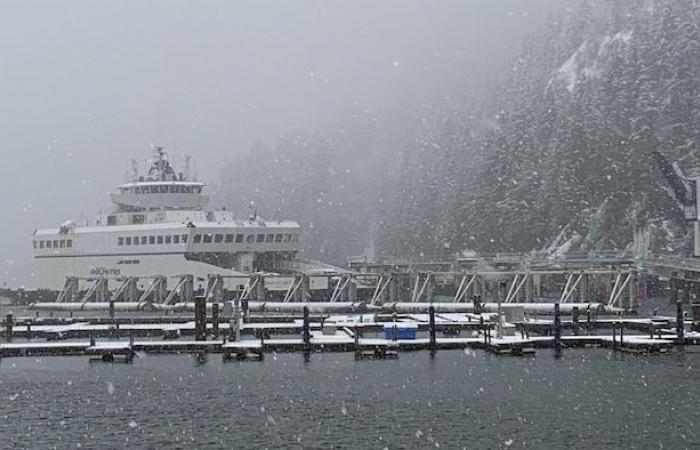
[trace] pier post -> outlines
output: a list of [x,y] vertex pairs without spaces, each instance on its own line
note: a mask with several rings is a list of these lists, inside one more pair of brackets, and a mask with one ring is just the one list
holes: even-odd
[[613,320],[612,325],[612,339],[613,349],[617,348],[616,347],[616,322],[617,321]]
[[249,304],[248,299],[242,299],[241,302],[242,313],[242,317],[243,323],[247,323],[249,314]]
[[578,336],[580,334],[579,321],[580,311],[579,313],[579,308],[580,307],[576,306],[572,308],[572,316],[573,328],[574,334]]
[[620,348],[623,348],[624,346],[624,323],[620,314],[619,319],[620,317]]
[[587,331],[587,335],[590,335],[591,333],[592,327],[592,323],[591,318],[592,320],[592,314],[591,310],[590,305],[588,305],[586,315],[587,313],[587,327],[586,325]]
[[676,301],[676,325],[677,337],[681,344],[684,339],[684,318],[683,305],[681,300]]
[[95,346],[95,336],[94,332],[91,331],[89,335],[90,342],[90,346],[93,347]]
[[115,316],[115,308],[114,301],[115,300],[111,299],[109,301],[109,318],[113,320]]
[[434,354],[436,350],[436,341],[435,318],[435,309],[432,304],[429,308],[429,326],[430,348],[432,353]]
[[236,342],[240,341],[241,310],[240,307],[240,299],[236,298],[233,304],[233,316],[230,324],[231,338]]
[[682,301],[685,303],[690,303],[690,295],[691,285],[690,281],[686,280],[683,280],[683,292]]
[[212,304],[212,322],[213,334],[215,339],[218,339],[219,333],[219,303],[216,302]]
[[195,297],[195,340],[199,341],[206,340],[206,299],[202,296]]
[[480,327],[482,332],[484,336],[484,343],[486,347],[488,344],[488,340],[486,330],[484,326],[484,319],[482,315],[480,318]]
[[302,333],[304,349],[305,359],[307,361],[309,360],[310,350],[310,336],[309,313],[308,306],[304,306],[303,311],[303,329]]
[[6,338],[7,342],[11,342],[12,341],[13,333],[13,326],[14,324],[13,313],[8,313],[6,316]]
[[560,306],[558,302],[554,306],[554,315],[555,313],[554,322],[554,336],[555,356],[560,358],[561,352],[561,327]]
[[678,298],[678,281],[674,272],[669,280],[670,295],[671,295],[670,301],[675,304],[677,302]]
[[355,358],[358,359],[359,357],[359,331],[357,327],[353,328],[354,334],[354,348]]

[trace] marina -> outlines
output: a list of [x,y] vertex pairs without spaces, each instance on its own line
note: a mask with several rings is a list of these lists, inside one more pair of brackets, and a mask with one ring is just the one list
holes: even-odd
[[[99,213],[92,223],[78,224],[69,220],[58,227],[37,230],[32,237],[36,282],[32,288],[4,288],[0,294],[12,304],[2,313],[0,357],[44,355],[77,355],[110,361],[116,357],[130,361],[139,353],[222,354],[224,359],[261,359],[269,352],[302,352],[307,360],[316,352],[353,352],[358,359],[398,357],[402,352],[419,350],[482,349],[496,354],[533,355],[540,348],[598,347],[633,352],[660,353],[695,343],[700,311],[700,266],[694,260],[625,251],[571,252],[561,255],[456,253],[451,260],[350,258],[343,264],[330,264],[300,256],[302,227],[294,221],[261,218],[254,208],[247,218],[236,217],[230,210],[210,208],[206,184],[195,179],[188,156],[181,169],[175,169],[163,147],[155,147],[150,161],[141,168],[134,160],[128,179],[111,193],[112,210]],[[648,309],[649,298],[664,299],[676,314],[664,315]],[[21,307],[24,314],[12,314],[13,305]]]
[[[657,316],[645,319],[618,315],[601,316],[588,314],[581,320],[578,306],[563,313],[557,303],[552,314],[540,305],[539,314],[525,314],[524,306],[502,304],[495,307],[496,312],[462,312],[451,303],[417,304],[396,304],[360,314],[339,314],[344,311],[357,311],[359,305],[294,303],[281,305],[283,310],[262,304],[251,303],[243,310],[239,301],[207,305],[203,296],[195,301],[192,316],[182,312],[169,316],[75,317],[49,318],[5,316],[0,333],[0,357],[51,355],[56,356],[98,356],[110,362],[118,355],[128,355],[128,361],[140,352],[149,353],[222,354],[224,359],[247,359],[251,354],[260,360],[266,353],[300,352],[307,358],[317,352],[353,352],[358,359],[370,355],[375,358],[398,357],[399,353],[421,350],[436,351],[450,349],[482,349],[493,353],[519,356],[534,355],[539,348],[554,348],[558,353],[568,348],[596,347],[631,353],[664,353],[673,349],[700,344],[697,316],[687,320],[679,301],[676,316]],[[579,305],[583,309],[590,309],[590,305]]]

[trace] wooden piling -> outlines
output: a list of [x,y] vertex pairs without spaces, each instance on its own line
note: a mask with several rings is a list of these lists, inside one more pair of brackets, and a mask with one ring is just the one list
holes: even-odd
[[561,355],[561,327],[560,306],[558,302],[554,306],[554,336],[555,356],[558,357]]
[[200,296],[195,298],[194,307],[195,305],[195,340],[200,341],[206,340],[206,301],[205,297]]
[[303,329],[302,333],[304,349],[305,359],[308,360],[310,353],[310,340],[311,334],[310,336],[309,314],[309,310],[307,306],[304,306],[303,311]]
[[624,321],[621,320],[620,323],[620,348],[623,348],[624,346]]
[[578,307],[573,307],[572,312],[572,316],[573,328],[574,334],[578,336],[580,334],[579,321],[579,317],[580,313]]
[[233,317],[230,325],[231,337],[235,342],[240,341],[240,332],[241,316],[240,301],[237,297],[234,301],[233,310]]
[[247,323],[248,322],[249,310],[249,304],[248,299],[243,299],[241,300],[241,304],[243,319],[243,323]]
[[587,335],[589,335],[591,334],[592,326],[592,312],[590,306],[590,304],[587,308]]
[[215,303],[212,304],[212,322],[213,334],[215,339],[218,339],[219,333],[219,304],[215,302]]
[[671,296],[670,301],[675,304],[678,300],[678,281],[675,277],[675,273],[674,275],[673,273],[669,281],[670,294]]
[[676,305],[676,327],[678,342],[682,342],[684,338],[684,316],[683,309],[682,300],[677,300]]
[[13,327],[14,323],[13,314],[11,313],[7,313],[6,318],[6,338],[7,342],[11,342],[12,341],[13,333]]
[[360,355],[359,338],[360,333],[357,327],[355,327],[353,331],[354,333],[354,348],[355,358],[358,359]]
[[436,341],[435,318],[435,308],[431,305],[429,308],[429,328],[430,346],[431,352],[435,353],[436,349]]

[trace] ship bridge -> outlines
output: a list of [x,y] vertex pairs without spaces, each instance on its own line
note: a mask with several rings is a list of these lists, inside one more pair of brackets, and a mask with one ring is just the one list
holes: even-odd
[[167,154],[161,146],[154,149],[151,166],[144,175],[139,175],[137,163],[132,160],[133,166],[133,176],[130,182],[118,186],[117,191],[111,194],[111,199],[116,206],[118,212],[134,211],[173,210],[202,210],[209,204],[209,197],[202,192],[206,184],[189,179],[189,159],[184,172],[177,173],[169,162]]
[[141,181],[121,185],[117,188],[117,192],[111,194],[112,201],[123,211],[136,210],[187,209],[203,209],[209,204],[209,196],[203,193],[204,183],[189,181]]

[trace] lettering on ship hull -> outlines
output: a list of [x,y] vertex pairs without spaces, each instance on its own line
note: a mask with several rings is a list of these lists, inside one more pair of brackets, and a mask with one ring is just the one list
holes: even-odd
[[90,274],[96,276],[117,276],[121,275],[121,273],[120,269],[115,268],[103,267],[94,267],[90,269]]

